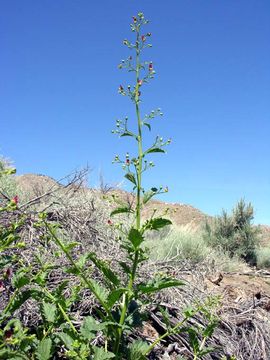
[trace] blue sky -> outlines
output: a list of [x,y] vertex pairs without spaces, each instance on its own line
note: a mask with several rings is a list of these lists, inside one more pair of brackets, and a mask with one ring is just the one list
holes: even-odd
[[88,163],[92,170],[89,180],[91,186],[98,185],[98,174],[101,168],[107,182],[118,183],[123,180],[123,171],[111,162],[115,154],[123,154],[134,149],[132,142],[118,138],[110,133],[116,119],[129,115],[131,122],[134,118],[131,102],[117,93],[118,85],[127,83],[127,74],[117,69],[120,60],[130,55],[128,49],[122,45],[123,38],[133,38],[129,28],[132,16],[142,10],[150,21],[147,31],[151,31],[153,48],[145,52],[145,60],[152,60],[157,74],[153,82],[143,88],[143,114],[160,106],[165,117],[156,119],[151,136],[172,137],[173,141],[165,156],[152,155],[157,166],[145,178],[145,186],[167,185],[171,191],[162,197],[164,201],[190,204],[211,215],[219,214],[222,208],[231,209],[240,198],[253,202],[256,214],[254,222],[270,224],[270,146],[269,142],[270,128],[270,0],[203,0],[137,1],[117,0],[113,1],[61,0],[54,1],[10,0],[0,3],[0,113],[1,131],[0,154],[13,159],[19,173],[40,173],[59,178]]

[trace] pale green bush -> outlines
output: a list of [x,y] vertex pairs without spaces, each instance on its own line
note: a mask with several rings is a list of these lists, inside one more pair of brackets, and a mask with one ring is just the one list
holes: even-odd
[[261,247],[256,249],[257,263],[257,267],[261,269],[264,268],[270,268],[270,247]]
[[221,247],[211,247],[205,242],[202,231],[193,229],[191,226],[181,226],[179,227],[175,226],[170,229],[168,227],[161,237],[159,233],[156,233],[156,237],[148,238],[147,245],[150,252],[150,256],[153,260],[164,261],[187,261],[191,264],[203,266],[209,269],[210,271],[216,269],[227,272],[243,271],[247,270],[247,264],[236,255],[232,257],[228,252],[224,252]]
[[200,233],[195,231],[189,226],[185,226],[181,227],[172,227],[170,231],[163,237],[158,237],[154,240],[153,238],[148,240],[147,245],[150,250],[150,255],[153,259],[160,260],[181,260],[183,259],[191,261],[193,263],[199,263],[209,254],[211,250],[205,243]]

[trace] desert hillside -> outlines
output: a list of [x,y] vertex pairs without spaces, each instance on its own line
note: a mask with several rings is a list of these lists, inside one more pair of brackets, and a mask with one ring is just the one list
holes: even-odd
[[[157,209],[157,213],[161,214],[167,211],[167,215],[176,226],[185,226],[187,225],[195,229],[197,229],[204,225],[207,220],[211,221],[212,217],[196,208],[188,204],[170,203],[157,200],[152,200],[145,208],[142,216],[147,217],[152,214],[153,209]],[[67,185],[48,176],[39,174],[23,174],[25,175],[16,176],[15,180],[19,188],[30,197],[40,196],[47,193],[56,192],[64,188]],[[261,232],[261,243],[264,245],[270,244],[270,226],[261,224],[259,228]],[[122,190],[116,190],[112,189],[111,192],[115,192],[124,201],[132,201],[132,195]],[[98,190],[89,189],[82,185],[82,181],[78,187],[82,191],[87,191],[99,194]],[[73,187],[77,190],[76,185],[68,185],[67,187]],[[71,178],[64,178],[65,182]],[[100,197],[102,194],[100,191]],[[110,193],[110,191],[106,194]]]

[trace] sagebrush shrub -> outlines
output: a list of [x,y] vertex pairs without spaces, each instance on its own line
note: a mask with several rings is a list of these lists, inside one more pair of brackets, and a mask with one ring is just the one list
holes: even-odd
[[258,243],[258,229],[253,226],[252,223],[254,211],[251,203],[246,204],[242,198],[236,205],[231,214],[229,214],[223,210],[222,214],[214,219],[212,223],[208,222],[205,227],[204,239],[210,246],[219,248],[225,252],[228,252],[231,257],[236,255],[242,258],[248,263],[252,265],[256,265],[256,247]]

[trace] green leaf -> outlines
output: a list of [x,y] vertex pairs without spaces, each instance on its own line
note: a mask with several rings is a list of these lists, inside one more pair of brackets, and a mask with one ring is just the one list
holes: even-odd
[[95,333],[98,331],[103,330],[106,326],[106,324],[104,323],[98,323],[93,317],[89,316],[88,316],[86,317],[85,317],[82,325],[80,329],[80,332],[83,337],[88,340],[93,340],[91,339],[95,338]]
[[77,261],[76,264],[79,268],[83,268],[85,265],[88,258],[88,254],[86,254],[88,253],[84,254],[81,256],[80,257]]
[[27,273],[24,269],[20,269],[12,278],[12,285],[18,289],[19,289],[28,284],[29,284],[30,280]]
[[43,338],[39,343],[37,347],[37,351],[36,353],[38,360],[47,360],[51,359],[52,345],[52,340],[49,338]]
[[67,287],[69,283],[69,280],[63,280],[62,283],[61,282],[53,292],[54,296],[57,298],[61,297],[62,296],[64,291]]
[[127,130],[121,134],[120,137],[128,136],[135,137],[137,136],[133,133]]
[[112,216],[117,214],[124,213],[130,213],[135,212],[129,207],[120,207],[112,211],[110,215]]
[[207,337],[211,337],[215,329],[218,325],[218,321],[213,321],[215,322],[212,322],[205,328],[203,332],[203,336],[207,338]]
[[192,347],[194,353],[197,354],[199,350],[200,344],[199,345],[198,335],[195,329],[191,328],[189,328],[188,331],[189,337],[189,341]]
[[10,349],[3,349],[1,350],[0,351],[0,359],[3,360],[7,360],[5,359],[12,360],[29,360],[29,357],[22,353],[18,351],[14,351]]
[[107,289],[99,284],[94,280],[92,279],[87,280],[91,283],[92,287],[97,295],[100,299],[102,302],[106,303],[108,297],[108,293]]
[[[208,354],[217,350],[217,346],[216,348],[214,347],[208,347],[204,349],[199,351],[198,354],[201,358],[203,356],[207,354]],[[230,359],[233,360],[233,358]]]
[[131,172],[129,172],[125,174],[124,177],[134,184],[137,185],[135,177],[135,174]]
[[131,270],[127,263],[120,261],[118,262],[119,264],[122,268],[126,274],[131,274]]
[[143,227],[144,227],[145,230],[158,230],[168,225],[171,225],[172,223],[169,219],[161,218],[152,218],[154,219],[147,220]]
[[[155,196],[156,193],[158,189],[154,188],[152,188],[152,189],[144,193],[143,200],[143,204],[145,204],[154,196]],[[154,192],[153,189],[156,189]]]
[[157,147],[152,147],[148,149],[145,153],[145,154],[152,153],[164,153],[166,152],[162,149]]
[[113,285],[118,286],[120,283],[120,281],[117,276],[111,269],[108,264],[108,263],[103,260],[98,259],[95,253],[90,253],[88,256],[88,257],[96,266],[103,274],[107,280],[109,280]]
[[58,334],[57,335],[66,347],[71,350],[73,349],[73,347],[74,339],[68,334],[63,332]]
[[110,352],[106,352],[103,348],[100,348],[96,346],[93,346],[94,352],[94,356],[93,360],[105,360],[115,358],[115,356],[114,354]]
[[147,359],[145,355],[144,355],[147,351],[149,347],[148,343],[145,342],[140,340],[135,340],[129,347],[129,353],[128,360],[142,360]]
[[175,279],[169,278],[160,278],[162,279],[157,278],[159,279],[154,279],[146,284],[144,283],[139,284],[138,286],[138,290],[143,294],[147,294],[160,291],[161,290],[167,288],[185,285],[185,284],[183,281]]
[[128,290],[125,288],[120,288],[118,289],[112,290],[109,295],[107,301],[107,303],[110,308],[119,300],[123,293],[124,293]]
[[65,245],[65,250],[69,252],[70,251],[76,247],[77,246],[81,244],[77,242],[71,242],[66,244]]
[[130,240],[133,245],[136,250],[144,240],[144,238],[138,229],[131,228],[128,235],[128,239]]
[[149,131],[151,131],[151,125],[149,123],[145,122],[143,124],[148,127]]
[[56,314],[57,308],[55,304],[49,303],[43,301],[42,306],[42,313],[46,321],[50,323],[54,323],[56,318]]
[[183,311],[183,315],[184,314],[186,318],[189,318],[194,316],[196,312],[196,310],[190,306],[186,307]]

